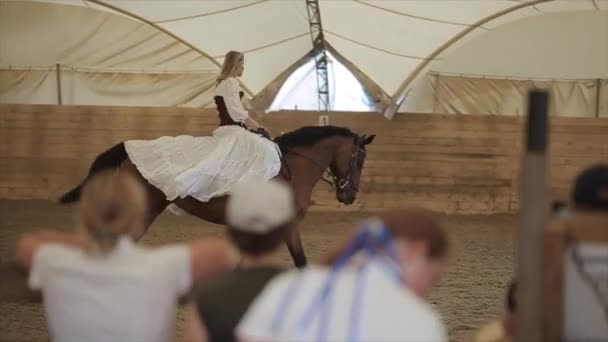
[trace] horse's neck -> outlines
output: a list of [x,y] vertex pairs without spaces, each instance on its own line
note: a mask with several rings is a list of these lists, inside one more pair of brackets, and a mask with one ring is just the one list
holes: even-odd
[[294,148],[292,154],[287,156],[286,165],[280,173],[293,186],[299,206],[308,206],[314,186],[321,178],[326,169],[328,169],[336,150],[337,146],[336,142],[329,138],[316,144],[311,147]]
[[333,155],[333,147],[319,144],[312,147],[301,147],[295,148],[287,155],[286,162],[288,170],[287,177],[294,179],[308,180],[312,184],[313,184],[320,179],[323,173],[330,165]]

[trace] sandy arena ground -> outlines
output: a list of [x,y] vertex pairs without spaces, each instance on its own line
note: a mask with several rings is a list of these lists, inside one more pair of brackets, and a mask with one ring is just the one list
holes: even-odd
[[[503,215],[483,216],[452,216],[440,216],[447,227],[453,243],[453,249],[450,268],[431,295],[431,302],[437,306],[449,328],[451,341],[467,341],[476,328],[498,315],[504,296],[505,286],[511,276],[514,259],[516,217]],[[72,229],[72,209],[48,202],[34,201],[0,201],[0,261],[4,264],[12,258],[18,234],[37,228]],[[310,212],[301,226],[306,253],[313,262],[355,229],[354,222],[370,214],[358,212]],[[0,294],[0,341],[48,341],[44,315],[41,305],[12,300]],[[181,217],[165,214],[151,227],[144,239],[145,244],[158,244],[185,241],[208,236],[221,236],[225,233],[221,227],[190,217]],[[182,341],[183,319],[181,311],[176,324],[176,341]],[[292,264],[285,247],[283,253],[285,264]]]

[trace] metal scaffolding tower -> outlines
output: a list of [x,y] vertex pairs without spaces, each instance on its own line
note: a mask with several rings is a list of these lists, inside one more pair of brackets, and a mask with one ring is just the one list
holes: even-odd
[[328,64],[324,37],[318,0],[305,0],[306,2],[308,16],[315,64],[318,94],[318,107],[319,111],[326,111],[330,110],[329,95],[328,72],[327,68]]

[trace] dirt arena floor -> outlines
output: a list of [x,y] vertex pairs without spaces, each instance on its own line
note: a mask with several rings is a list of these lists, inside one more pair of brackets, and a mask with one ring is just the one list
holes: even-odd
[[[431,301],[439,310],[448,326],[451,340],[456,341],[468,341],[477,327],[497,316],[503,301],[506,285],[512,273],[514,258],[516,217],[504,215],[482,216],[469,216],[441,215],[448,230],[454,246],[449,269],[431,295]],[[32,201],[0,201],[0,262],[6,264],[12,257],[17,236],[21,233],[38,228],[68,230],[72,228],[72,209],[48,202]],[[355,229],[354,223],[371,214],[363,212],[315,212],[308,214],[301,227],[306,253],[313,262]],[[48,341],[44,314],[40,304],[14,300],[0,293],[0,341]],[[208,236],[223,236],[223,229],[219,226],[206,223],[191,217],[178,217],[167,213],[154,223],[143,242],[150,245],[185,241]],[[180,311],[176,326],[176,341],[182,341],[183,317]],[[285,248],[283,254],[286,265],[292,264]]]

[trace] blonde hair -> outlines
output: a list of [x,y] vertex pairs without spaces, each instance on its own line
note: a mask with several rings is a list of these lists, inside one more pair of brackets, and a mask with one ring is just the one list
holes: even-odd
[[242,63],[244,63],[244,54],[240,52],[236,51],[229,51],[225,56],[221,72],[216,81],[216,85],[219,85],[223,81],[233,76],[234,70]]
[[112,171],[104,171],[91,178],[85,185],[78,215],[80,229],[86,236],[88,243],[85,249],[89,252],[97,252],[105,254],[114,249],[118,239],[122,235],[139,235],[143,230],[143,226],[146,209],[145,189],[133,176]]

